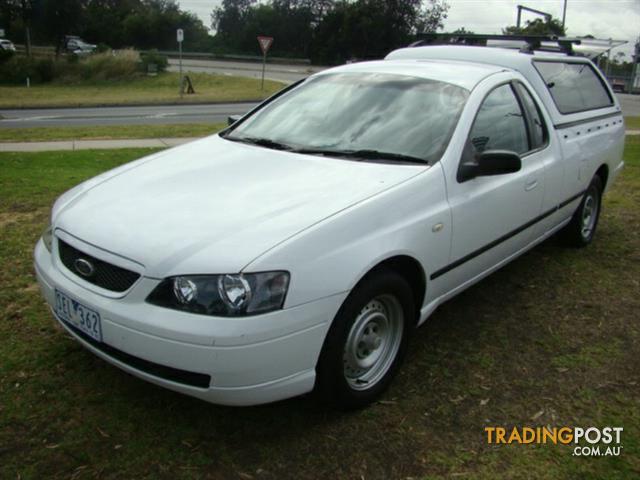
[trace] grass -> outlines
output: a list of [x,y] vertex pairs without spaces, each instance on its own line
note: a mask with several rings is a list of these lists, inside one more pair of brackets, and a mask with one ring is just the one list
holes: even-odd
[[212,134],[224,128],[227,124],[221,123],[210,124],[204,123],[187,123],[183,124],[141,125],[118,125],[75,127],[46,127],[24,128],[8,128],[0,129],[0,142],[24,142],[70,140],[96,140],[119,139],[157,138],[176,137],[200,137]]
[[81,82],[74,84],[60,84],[54,83],[27,87],[0,86],[0,108],[59,107],[74,107],[87,106],[177,103],[223,102],[261,99],[283,88],[285,84],[265,79],[265,92],[261,91],[260,80],[248,78],[202,73],[189,73],[196,93],[192,95],[186,95],[181,99],[178,92],[179,73],[164,73],[155,77],[143,77],[127,81]]
[[640,117],[635,116],[637,117],[625,117],[625,123],[626,129],[631,130],[640,130]]
[[[180,478],[241,479],[390,478],[631,479],[640,476],[640,296],[640,137],[629,137],[625,150],[626,170],[608,195],[595,243],[583,250],[564,249],[551,239],[441,307],[413,337],[406,364],[382,402],[361,411],[346,413],[327,411],[305,398],[254,408],[235,409],[211,405],[142,382],[97,359],[59,330],[39,295],[33,274],[31,251],[46,222],[51,203],[62,191],[86,178],[149,152],[141,150],[93,151],[0,154],[0,387],[0,478]],[[487,446],[483,427],[488,426],[622,426],[623,453],[619,457],[585,458],[572,456],[568,446],[524,445]]]

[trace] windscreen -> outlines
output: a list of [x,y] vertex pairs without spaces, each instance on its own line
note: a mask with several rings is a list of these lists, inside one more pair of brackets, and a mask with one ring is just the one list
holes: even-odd
[[468,95],[468,90],[451,84],[417,77],[389,74],[352,72],[354,73],[327,74],[311,78],[295,89],[270,103],[241,124],[228,135],[228,139],[256,138],[265,139],[297,149],[318,149],[342,151],[374,150],[420,158],[429,163],[437,161],[446,148]]

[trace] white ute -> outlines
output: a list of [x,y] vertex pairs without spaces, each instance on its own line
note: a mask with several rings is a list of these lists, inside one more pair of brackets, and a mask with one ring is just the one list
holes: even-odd
[[313,391],[341,407],[358,407],[377,399],[397,371],[414,327],[423,323],[436,307],[558,231],[569,245],[589,245],[596,229],[603,195],[623,166],[624,125],[620,107],[604,78],[588,59],[572,56],[467,46],[409,47],[392,52],[385,60],[353,64],[322,71],[272,97],[219,134],[143,158],[86,181],[62,195],[52,209],[51,224],[35,247],[35,266],[42,293],[60,324],[91,352],[133,375],[173,390],[219,404],[250,405],[279,400]]

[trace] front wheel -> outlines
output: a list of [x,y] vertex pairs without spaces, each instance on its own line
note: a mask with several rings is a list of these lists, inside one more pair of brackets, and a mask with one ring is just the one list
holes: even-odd
[[600,215],[603,185],[600,177],[596,175],[592,180],[584,195],[582,200],[571,220],[561,231],[561,238],[566,245],[577,247],[584,247],[591,243],[594,237]]
[[403,277],[392,271],[384,270],[370,276],[354,289],[340,309],[325,340],[317,367],[316,389],[323,399],[341,408],[358,408],[375,401],[389,385],[397,370],[405,353],[409,334],[415,323],[415,311],[411,289]]

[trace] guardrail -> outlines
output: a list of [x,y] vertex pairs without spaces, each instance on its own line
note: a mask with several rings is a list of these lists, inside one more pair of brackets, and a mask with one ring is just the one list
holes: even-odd
[[[182,52],[183,59],[218,60],[249,62],[262,63],[264,57],[258,56],[235,54],[220,54],[205,52]],[[311,65],[310,59],[298,58],[274,57],[267,57],[267,63],[297,65]],[[50,56],[55,54],[55,47],[51,46],[31,46],[33,56]],[[179,58],[179,51],[161,50],[156,52],[171,58]],[[21,44],[16,44],[16,53],[21,54],[26,54],[26,46]],[[148,50],[140,50],[140,53],[148,53]],[[68,53],[63,49],[60,54]]]
[[[182,59],[216,60],[236,61],[262,63],[264,57],[258,56],[236,54],[219,54],[204,52],[182,52]],[[267,56],[267,63],[299,65],[311,65],[310,59],[298,58],[274,57]],[[165,51],[161,50],[156,52],[171,58],[179,58],[179,51]]]
[[614,91],[622,93],[640,93],[640,88],[634,87],[634,83],[632,75],[608,75],[606,78]]
[[[51,46],[39,46],[31,45],[31,51],[32,55],[37,56],[50,56],[55,55],[55,48]],[[15,44],[17,54],[26,54],[26,46],[21,44]]]

